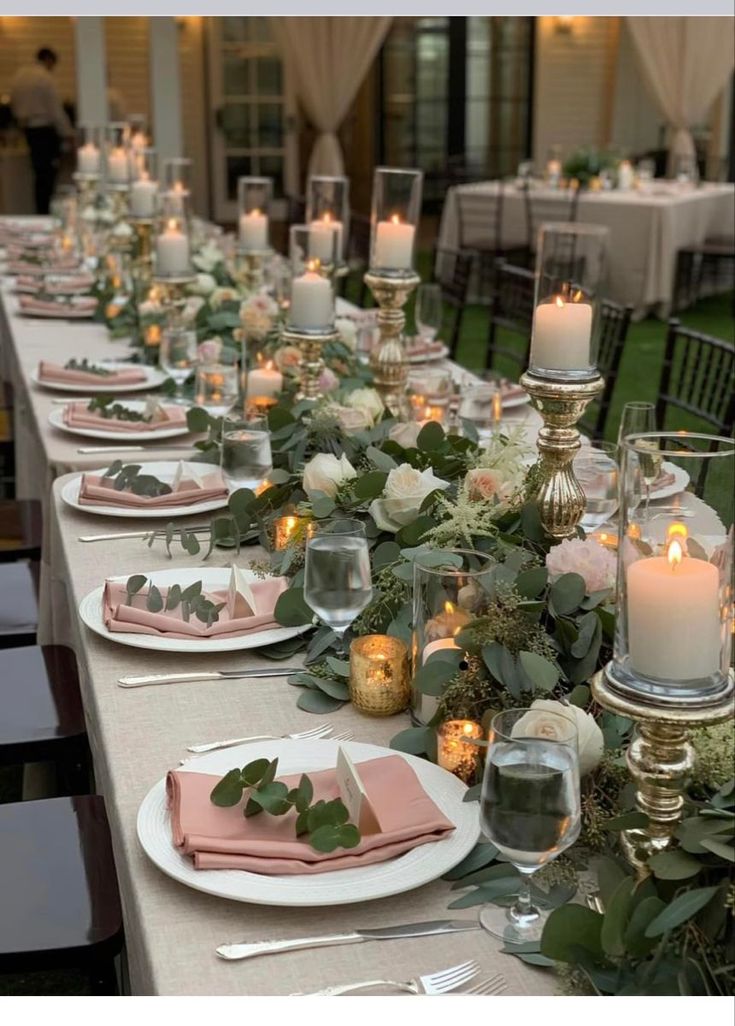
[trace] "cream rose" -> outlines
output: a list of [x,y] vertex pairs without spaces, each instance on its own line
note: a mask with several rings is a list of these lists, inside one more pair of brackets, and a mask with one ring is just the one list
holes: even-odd
[[421,471],[414,468],[407,462],[389,471],[382,497],[373,501],[370,506],[370,513],[380,529],[394,533],[415,519],[424,500],[431,492],[438,489],[443,490],[449,487],[449,482],[435,477],[431,468]]
[[353,352],[356,350],[357,328],[354,322],[348,318],[335,318],[335,329],[339,334],[341,340],[345,346]]
[[490,500],[495,498],[499,500],[505,497],[505,483],[497,470],[481,468],[468,470],[465,480],[470,501]]
[[384,409],[384,405],[380,396],[375,389],[369,388],[358,388],[349,393],[345,400],[345,405],[351,408],[358,409],[364,412],[370,419],[371,424],[375,424],[381,417]]
[[229,287],[218,287],[213,290],[209,297],[209,303],[212,309],[218,309],[224,302],[231,301],[237,301],[239,298],[238,292],[233,288]]
[[321,492],[333,499],[336,495],[339,487],[346,482],[357,477],[357,473],[344,454],[339,459],[332,454],[319,453],[315,456],[305,465],[303,475],[303,486],[310,500],[315,492]]
[[224,256],[223,252],[217,245],[212,242],[208,242],[193,256],[192,261],[195,266],[201,271],[209,273],[219,264],[223,262]]
[[301,360],[301,354],[298,348],[294,346],[286,345],[278,349],[274,354],[274,361],[278,369],[283,373],[288,373],[295,374],[299,367]]
[[389,430],[389,438],[397,443],[404,448],[415,448],[417,444],[417,438],[423,426],[421,422],[417,421],[411,421],[404,423],[397,423]]
[[592,715],[573,705],[564,705],[556,700],[537,699],[532,704],[528,712],[517,721],[513,730],[513,737],[522,735],[562,741],[563,737],[559,729],[560,725],[553,714],[561,715],[573,720],[577,729],[577,738],[580,775],[585,776],[597,767],[602,757],[604,749],[603,733]]
[[371,427],[371,423],[368,417],[360,410],[354,409],[341,405],[337,402],[333,402],[324,407],[324,412],[337,420],[344,432],[361,431]]
[[211,274],[205,273],[198,273],[196,276],[196,281],[189,287],[189,291],[194,294],[200,296],[206,296],[213,292],[216,288],[216,280]]

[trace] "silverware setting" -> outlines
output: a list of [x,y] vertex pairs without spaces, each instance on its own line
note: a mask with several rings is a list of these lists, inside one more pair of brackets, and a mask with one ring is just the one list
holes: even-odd
[[[190,746],[186,750],[201,753],[227,748],[235,745],[263,740],[286,739],[316,740],[327,739],[336,742],[344,742],[352,740],[354,736],[353,731],[347,730],[337,734],[331,735],[333,727],[325,723],[322,727],[303,732],[278,736],[270,735],[253,736],[210,743],[203,745]],[[195,755],[180,760],[178,765],[183,766],[195,760],[199,756]],[[224,955],[220,957],[235,960],[241,957],[251,957],[235,955],[229,956]],[[233,948],[238,946],[233,944]]]
[[238,679],[252,677],[268,677],[287,676],[301,671],[303,667],[291,667],[275,666],[237,670],[184,672],[170,674],[126,675],[118,679],[118,685],[127,688],[141,687],[152,685],[194,681],[205,681],[227,679]]
[[[152,535],[158,537],[165,537],[166,533],[164,529],[152,528],[148,530],[131,531],[92,535],[86,535],[78,536],[77,541],[85,543],[147,537]],[[189,533],[197,533],[208,532],[211,528],[207,525],[186,525],[185,530]]]
[[322,990],[305,994],[295,994],[290,996],[336,996],[367,988],[378,986],[391,987],[400,991],[416,995],[432,995],[445,994],[457,989],[479,974],[480,968],[476,961],[471,960],[452,967],[405,981],[386,980],[380,979],[356,982],[328,987]]
[[386,940],[453,933],[481,929],[478,919],[439,920],[387,927],[356,930],[351,932],[285,939],[220,945],[216,950],[217,955],[225,960],[243,960],[264,955],[296,950],[349,944],[372,940]]
[[187,746],[187,751],[198,753],[203,753],[245,743],[263,740],[282,739],[307,740],[329,739],[335,741],[343,741],[350,740],[354,736],[352,731],[345,731],[332,737],[333,726],[327,722],[305,731],[280,735],[259,735],[243,737]]
[[507,989],[507,982],[502,974],[498,973],[478,983],[464,991],[459,996],[491,996],[501,993]]
[[146,452],[169,451],[186,451],[192,453],[196,451],[193,445],[159,445],[155,446],[133,445],[108,445],[104,446],[81,447],[77,449],[77,453],[82,454],[101,454],[117,452]]

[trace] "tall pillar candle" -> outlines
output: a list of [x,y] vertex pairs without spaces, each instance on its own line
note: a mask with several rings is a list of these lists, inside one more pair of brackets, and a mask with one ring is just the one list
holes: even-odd
[[331,219],[328,214],[321,219],[311,221],[309,237],[309,257],[317,259],[326,264],[331,264],[335,257],[335,248],[337,259],[342,259],[342,247],[343,227],[342,223]]
[[411,270],[413,265],[412,260],[415,231],[414,225],[402,223],[395,214],[391,219],[377,222],[372,264],[376,268],[390,270]]
[[248,252],[262,252],[268,248],[268,216],[255,209],[247,213],[241,214],[239,222],[239,230],[240,242],[244,250]]
[[160,275],[186,275],[190,272],[189,249],[189,241],[187,236],[178,226],[176,222],[172,220],[158,237],[156,241],[156,272]]
[[94,143],[89,142],[81,146],[77,151],[77,170],[79,173],[93,175],[99,174],[100,166],[100,150]]
[[110,151],[108,158],[107,166],[108,180],[113,183],[118,184],[127,184],[129,177],[129,166],[127,154],[122,147],[118,147]]
[[562,370],[567,371],[589,369],[591,365],[592,306],[588,303],[566,301],[557,295],[552,302],[540,304],[535,308],[530,359],[530,369]]
[[291,327],[298,330],[316,330],[328,328],[332,325],[334,316],[334,304],[331,285],[329,281],[313,270],[309,270],[293,280],[292,285],[289,318]]
[[640,559],[629,565],[626,572],[629,657],[631,670],[647,677],[671,681],[697,680],[707,678],[720,670],[721,628],[719,593],[719,574],[716,566],[704,560],[683,555],[681,543],[672,539],[666,555]]
[[155,202],[158,189],[158,182],[151,181],[146,172],[143,172],[142,177],[132,183],[130,193],[130,212],[134,217],[145,218],[152,218],[155,212]]

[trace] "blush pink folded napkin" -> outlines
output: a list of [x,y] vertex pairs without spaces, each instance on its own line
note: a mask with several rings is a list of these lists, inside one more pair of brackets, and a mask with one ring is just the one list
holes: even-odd
[[669,487],[675,483],[676,478],[674,474],[666,471],[662,471],[656,480],[651,486],[651,492],[655,492]]
[[47,361],[40,361],[38,371],[38,380],[59,383],[65,383],[77,385],[88,384],[98,386],[102,392],[105,386],[114,385],[134,384],[147,380],[147,375],[144,369],[137,367],[133,367],[115,370],[105,375],[101,375],[78,369],[69,368]]
[[[264,813],[245,819],[241,805],[221,809],[210,802],[210,794],[220,776],[175,770],[168,773],[167,786],[170,806],[173,843],[183,854],[193,856],[195,869],[238,869],[266,875],[305,875],[359,867],[389,860],[423,844],[440,840],[454,830],[454,826],[425,792],[409,763],[399,755],[371,759],[358,764],[358,770],[381,828],[379,833],[363,835],[357,847],[326,853],[315,851],[304,838],[297,838],[294,831],[295,811],[277,818]],[[340,798],[335,769],[308,773],[314,787],[314,800]],[[297,786],[301,774],[277,777],[290,787]]]
[[[103,595],[103,619],[108,630],[115,632],[150,634],[170,638],[197,640],[212,638],[220,639],[241,636],[279,627],[273,616],[277,599],[288,586],[284,577],[274,577],[252,583],[251,588],[255,601],[256,611],[254,615],[232,617],[229,613],[227,606],[220,610],[218,621],[208,626],[192,614],[188,622],[183,619],[181,604],[176,609],[154,613],[146,609],[147,588],[143,589],[128,603],[125,583],[106,580]],[[205,592],[205,597],[216,604],[228,601],[228,591]],[[161,588],[160,592],[165,602],[168,592],[168,588]]]
[[138,495],[129,490],[118,491],[113,486],[114,477],[105,478],[99,475],[82,474],[78,500],[80,504],[92,506],[108,506],[126,508],[153,509],[186,506],[227,498],[229,492],[220,469],[216,469],[202,478],[201,487],[197,487],[190,482],[184,481],[171,493],[158,496]]
[[17,297],[21,313],[28,315],[65,318],[86,318],[93,315],[97,306],[97,301],[92,297],[77,297],[71,302],[42,299],[30,294],[22,293]]
[[[170,405],[159,407],[163,414],[162,418],[150,422],[140,421],[128,421],[115,418],[103,418],[98,410],[90,411],[86,402],[72,402],[65,406],[63,412],[63,423],[70,427],[81,428],[90,428],[111,433],[124,433],[153,432],[186,426],[186,412],[183,407]],[[100,388],[104,391],[104,384]]]
[[16,280],[16,292],[35,294],[43,291],[51,295],[74,295],[89,291],[94,284],[94,278],[86,273],[77,275],[53,276],[44,281],[39,277],[28,275],[19,275]]
[[76,257],[50,259],[44,263],[37,263],[32,260],[24,259],[22,255],[14,255],[9,250],[6,273],[12,275],[48,275],[73,272],[78,272],[82,270]]

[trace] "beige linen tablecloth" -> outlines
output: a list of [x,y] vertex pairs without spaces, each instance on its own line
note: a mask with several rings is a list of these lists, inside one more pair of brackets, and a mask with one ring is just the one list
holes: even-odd
[[[134,689],[120,689],[115,682],[121,674],[266,665],[256,653],[190,656],[170,655],[128,649],[92,634],[74,618],[71,641],[79,658],[82,691],[98,786],[106,800],[124,909],[132,991],[136,994],[286,994],[362,978],[407,978],[476,957],[485,974],[501,970],[508,982],[508,994],[544,995],[554,991],[554,977],[499,952],[500,944],[484,932],[477,932],[295,952],[230,964],[215,957],[215,946],[224,942],[289,937],[443,918],[475,916],[476,910],[453,913],[446,908],[455,895],[443,880],[388,899],[326,909],[290,909],[241,904],[204,895],[170,880],[148,861],[137,840],[135,824],[138,807],[149,789],[185,756],[186,744],[243,734],[282,733],[304,730],[327,718],[339,730],[352,729],[356,740],[383,745],[409,722],[406,715],[382,719],[362,717],[349,705],[329,717],[313,717],[296,709],[297,692],[281,678],[180,684]],[[69,586],[68,599],[71,609],[107,576],[196,564],[191,557],[177,554],[172,565],[159,544],[150,552],[140,539],[83,545],[76,538],[102,522],[62,505],[59,494],[65,478],[54,483],[52,504],[54,557]],[[214,554],[211,565],[223,565],[223,554]]]
[[[735,220],[735,185],[706,183],[700,189],[657,183],[653,188],[662,192],[585,192],[580,195],[577,216],[579,221],[607,226],[610,232],[607,296],[622,305],[632,305],[637,319],[652,311],[663,317],[668,316],[671,305],[676,253],[679,248],[699,244],[708,236],[732,233]],[[457,249],[460,243],[459,194],[487,197],[488,207],[497,195],[498,182],[483,182],[449,188],[443,208],[439,236],[439,249]],[[505,246],[525,245],[527,233],[524,193],[513,185],[504,185],[502,213],[502,241]],[[560,220],[567,218],[569,202],[564,194],[539,187],[531,193],[544,201],[544,210],[558,206]],[[483,218],[478,215],[467,228],[464,246],[489,245],[491,240],[482,237]],[[439,275],[450,273],[450,265],[440,257]]]

